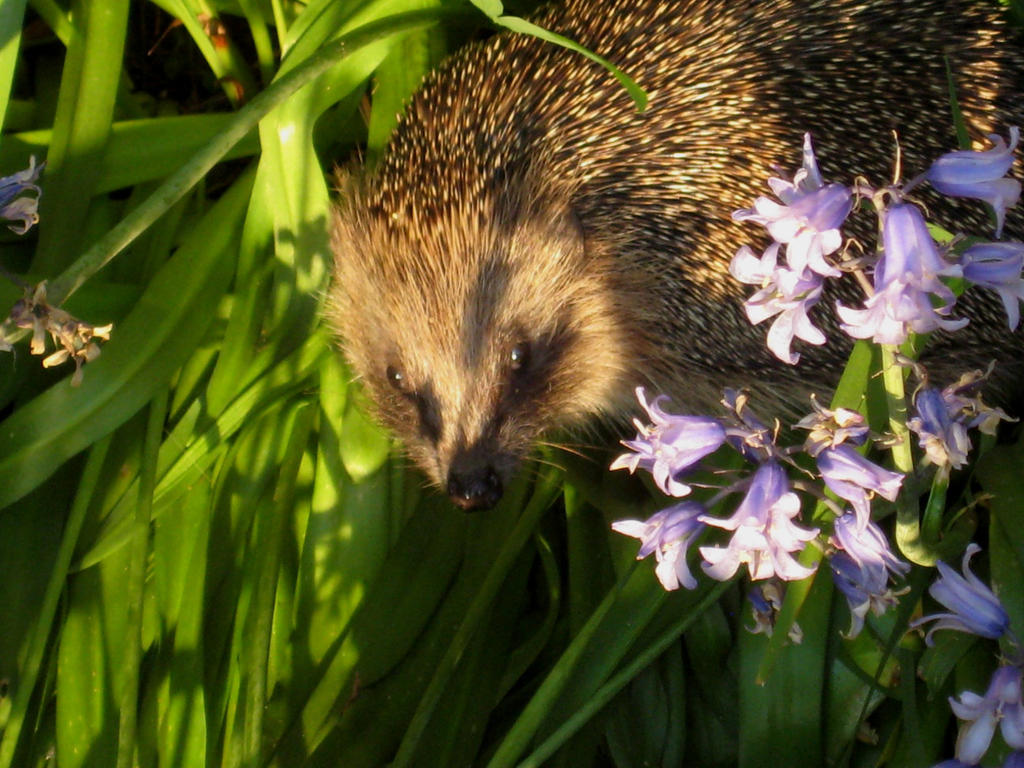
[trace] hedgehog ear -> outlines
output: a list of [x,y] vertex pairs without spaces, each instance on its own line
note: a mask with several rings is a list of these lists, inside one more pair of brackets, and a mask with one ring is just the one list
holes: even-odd
[[367,174],[363,169],[353,163],[343,166],[335,166],[333,173],[333,190],[339,207],[344,211],[350,211],[357,208],[364,197],[367,186]]

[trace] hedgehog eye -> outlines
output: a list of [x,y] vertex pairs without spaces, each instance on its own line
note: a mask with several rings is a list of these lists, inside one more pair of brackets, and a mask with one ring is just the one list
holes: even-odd
[[521,341],[512,348],[509,358],[509,363],[511,371],[515,373],[521,373],[529,367],[531,351],[529,342]]
[[404,373],[398,368],[392,365],[388,365],[386,369],[386,378],[390,385],[396,390],[400,392],[406,392],[408,388],[408,384]]

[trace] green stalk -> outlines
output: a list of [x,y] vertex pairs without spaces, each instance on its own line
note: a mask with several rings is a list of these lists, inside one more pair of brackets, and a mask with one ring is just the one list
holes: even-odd
[[415,759],[417,747],[425,729],[434,713],[438,702],[473,635],[486,615],[509,570],[523,547],[532,535],[541,516],[550,505],[560,480],[560,473],[549,468],[540,477],[530,501],[497,557],[475,596],[426,690],[403,738],[395,759],[391,764],[392,768],[405,768]]
[[239,4],[247,20],[255,49],[261,76],[263,83],[270,83],[273,78],[276,61],[274,57],[273,47],[263,12],[262,4],[253,0],[239,0]]
[[287,423],[290,431],[289,439],[271,502],[261,507],[262,519],[258,521],[257,549],[255,556],[260,564],[260,573],[247,622],[248,626],[247,657],[245,661],[245,695],[242,749],[242,765],[253,768],[262,764],[264,716],[267,705],[267,671],[283,540],[295,501],[296,481],[316,411],[307,401],[294,408]]
[[62,74],[51,143],[47,156],[48,166],[45,183],[45,192],[40,201],[39,243],[32,264],[33,271],[50,274],[65,267],[73,255],[88,221],[90,205],[110,134],[115,104],[121,75],[129,6],[128,0],[106,0],[100,3],[77,0],[72,6],[72,32]]
[[21,669],[10,714],[0,739],[0,768],[8,768],[12,766],[21,730],[25,720],[32,694],[36,687],[43,656],[48,646],[47,639],[50,635],[54,618],[86,514],[94,493],[110,445],[111,434],[95,442],[91,449],[63,532],[57,555],[46,589],[36,622],[25,646],[27,655]]
[[[910,432],[907,426],[907,408],[904,381],[905,367],[896,362],[898,348],[890,345],[881,345],[883,382],[885,387],[890,429],[894,437],[891,451],[896,470],[908,476],[912,474],[914,469]],[[907,498],[906,494],[901,494],[896,503],[897,511],[895,531],[897,544],[901,552],[913,563],[929,567],[935,564],[938,555],[922,536],[917,498]]]
[[30,4],[32,8],[47,24],[61,43],[67,47],[70,41],[72,33],[72,27],[66,11],[53,0],[31,0]]
[[[518,764],[516,768],[532,768],[542,765],[632,680],[664,653],[689,627],[699,617],[715,603],[733,585],[732,581],[717,583],[698,604],[682,618],[667,629],[662,636],[644,650],[634,656],[633,660],[597,690],[589,700],[560,726],[533,752]],[[491,765],[503,765],[492,761]]]
[[26,0],[4,0],[0,5],[0,128],[3,127],[11,90],[21,37],[21,29],[25,10]]
[[124,687],[121,694],[117,760],[115,768],[133,768],[136,749],[143,603],[146,562],[149,549],[149,528],[156,482],[156,470],[170,391],[166,387],[160,389],[150,404],[141,464],[139,472],[140,479],[138,498],[134,518],[135,535],[131,547],[129,570],[127,574],[127,626],[129,635],[121,662],[124,669]]
[[907,426],[907,409],[904,382],[904,367],[897,363],[896,358],[898,348],[891,345],[881,345],[883,382],[885,387],[890,429],[895,439],[891,450],[896,470],[909,475],[913,470],[913,459],[911,448],[910,432]]

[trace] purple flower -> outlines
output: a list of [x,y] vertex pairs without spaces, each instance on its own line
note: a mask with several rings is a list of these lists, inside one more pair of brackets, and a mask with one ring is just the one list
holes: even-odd
[[902,474],[887,470],[869,461],[848,444],[822,450],[817,457],[817,466],[827,486],[838,496],[851,504],[856,514],[859,525],[863,527],[870,521],[869,492],[877,493],[890,501],[895,501],[904,478]]
[[965,722],[958,735],[955,752],[957,759],[970,764],[978,764],[987,750],[998,725],[1004,739],[1011,748],[1018,750],[1024,749],[1024,709],[1021,702],[1021,668],[1014,666],[1002,666],[995,671],[984,697],[969,691],[960,694],[959,701],[950,696],[949,702],[954,714]]
[[924,388],[917,392],[914,402],[917,413],[907,423],[908,428],[919,435],[919,446],[925,450],[928,460],[945,471],[962,467],[967,461],[967,455],[971,448],[971,443],[967,433],[967,426],[960,420],[955,420],[951,414],[951,410],[956,411],[957,403],[949,402],[944,394],[933,388]]
[[866,616],[869,610],[877,616],[881,615],[891,606],[898,602],[888,587],[888,575],[884,568],[860,566],[847,553],[839,551],[833,554],[829,561],[832,569],[833,581],[847,601],[851,616],[851,625],[845,637],[856,638],[862,630]]
[[941,576],[928,588],[932,597],[951,611],[923,617],[914,621],[910,626],[917,627],[931,621],[936,622],[926,635],[926,643],[931,646],[933,633],[940,629],[950,629],[992,639],[999,639],[1009,630],[1009,618],[995,594],[972,573],[969,567],[970,558],[981,549],[973,542],[966,549],[962,562],[963,577],[942,561],[936,563]]
[[1008,323],[1011,330],[1016,329],[1020,318],[1019,304],[1024,298],[1024,279],[1020,276],[1024,265],[1024,243],[1014,242],[994,242],[992,243],[980,243],[970,247],[962,254],[961,263],[964,278],[974,284],[997,292],[1007,313]]
[[[12,221],[20,222],[20,224],[12,224],[8,227],[18,234],[25,234],[39,219],[37,211],[41,188],[35,183],[46,163],[37,167],[33,156],[27,169],[0,179],[0,217]],[[35,191],[35,197],[18,197],[26,191]]]
[[657,563],[655,573],[665,590],[677,590],[680,585],[692,590],[698,585],[688,566],[686,559],[688,547],[706,526],[698,519],[706,510],[698,502],[684,501],[656,513],[646,521],[630,520],[617,521],[612,524],[612,529],[619,533],[641,539],[641,546],[636,559],[642,559],[654,552]]
[[901,576],[909,572],[910,566],[902,561],[892,552],[888,540],[877,524],[870,520],[863,524],[854,515],[846,513],[835,520],[832,543],[843,551],[856,563],[861,566],[870,566],[879,565],[894,576]]
[[844,514],[836,520],[832,543],[839,549],[830,559],[834,582],[847,600],[851,613],[851,627],[847,637],[856,637],[863,627],[864,620],[869,610],[877,616],[881,615],[892,605],[897,603],[896,596],[889,587],[890,576],[901,576],[909,571],[909,565],[901,561],[892,553],[887,539],[875,523],[869,520],[862,526],[852,514]]
[[999,238],[1004,222],[1006,209],[1016,204],[1021,192],[1020,183],[1012,178],[1003,178],[1013,164],[1013,153],[1019,141],[1019,128],[1013,125],[1010,129],[1010,145],[1006,144],[1000,136],[994,134],[988,135],[995,147],[987,151],[960,150],[947,153],[934,162],[925,175],[936,189],[948,196],[980,199],[991,205],[995,212],[997,221],[995,235]]
[[[914,205],[898,203],[889,207],[883,214],[882,240],[883,254],[874,272],[874,294],[866,301],[864,310],[856,310],[838,305],[837,309],[843,330],[854,338],[872,338],[876,343],[899,344],[905,341],[909,332],[925,333],[938,329],[957,330],[967,324],[967,319],[944,319],[951,311],[956,298],[951,290],[939,280],[939,276],[961,276],[960,266],[948,264],[942,260],[920,211]],[[939,300],[939,306],[933,306],[932,297]]]
[[654,424],[647,426],[634,419],[639,434],[636,439],[621,443],[635,452],[621,455],[612,462],[610,469],[627,468],[632,474],[639,467],[651,472],[657,485],[665,494],[676,497],[689,495],[691,487],[675,479],[677,474],[690,467],[702,458],[718,449],[726,439],[725,430],[718,420],[710,417],[668,414],[659,405],[668,398],[660,395],[648,404],[643,387],[637,387],[637,398]]
[[700,519],[707,524],[735,532],[727,547],[701,547],[700,552],[706,561],[703,565],[705,572],[713,578],[723,581],[731,578],[742,563],[747,564],[751,578],[755,580],[776,577],[785,580],[798,580],[810,575],[815,571],[800,564],[793,558],[792,553],[801,551],[805,543],[817,535],[817,529],[809,530],[800,527],[792,521],[800,512],[800,500],[791,490],[785,472],[778,463],[771,461],[760,465],[754,475],[745,497],[731,517],[724,521],[703,514]]
[[1003,764],[1003,768],[1024,768],[1024,752],[1020,751],[1015,751],[1008,755]]
[[787,244],[787,264],[797,274],[801,276],[806,268],[823,276],[838,277],[841,273],[823,258],[838,250],[842,244],[841,226],[852,209],[852,191],[840,184],[824,184],[817,166],[809,134],[804,134],[803,165],[791,182],[778,178],[770,178],[768,184],[784,204],[779,203],[767,197],[758,197],[752,208],[735,211],[733,219],[739,221],[749,220],[764,225],[776,243]]
[[759,290],[744,302],[744,307],[748,318],[753,325],[777,315],[768,333],[767,344],[774,355],[787,364],[797,364],[800,355],[790,352],[794,336],[812,344],[819,345],[826,341],[826,336],[809,320],[808,311],[819,301],[822,290],[822,276],[806,269],[796,270],[777,265],[778,243],[772,243],[759,259],[748,246],[741,247],[730,263],[730,272],[739,282],[760,286]]

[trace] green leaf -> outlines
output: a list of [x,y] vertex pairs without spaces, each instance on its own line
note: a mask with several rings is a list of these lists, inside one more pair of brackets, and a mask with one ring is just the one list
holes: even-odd
[[1010,616],[1012,629],[1018,637],[1024,637],[1024,527],[1020,523],[1024,507],[1024,437],[1015,444],[998,446],[983,457],[976,468],[976,476],[986,492],[992,494],[989,504],[991,518],[989,540],[992,586]]
[[[237,117],[231,113],[213,113],[130,120],[114,122],[93,183],[93,193],[98,194],[168,177],[182,166],[182,157],[188,157],[216,138]],[[53,132],[49,130],[35,130],[5,136],[0,153],[0,167],[20,163],[32,153],[41,159],[48,154]],[[224,153],[221,159],[226,160],[255,155],[260,150],[256,132],[250,132]]]
[[72,16],[74,28],[62,74],[60,92],[49,152],[47,156],[46,191],[40,202],[39,240],[32,269],[45,274],[51,274],[65,267],[77,252],[89,212],[89,206],[110,133],[115,100],[120,79],[129,5],[128,0],[110,0],[100,3],[76,0]]
[[230,279],[232,249],[237,241],[243,207],[251,187],[244,178],[221,198],[152,281],[129,316],[112,333],[99,358],[87,365],[81,386],[74,388],[63,380],[16,411],[0,425],[4,439],[0,444],[0,509],[32,490],[69,458],[126,421],[153,396],[196,346],[213,315],[211,310]]
[[0,128],[4,127],[16,66],[21,38],[21,28],[27,0],[8,0],[0,5]]
[[346,408],[343,420],[339,445],[340,453],[346,471],[357,483],[378,471],[387,457],[390,450],[391,442],[388,433],[366,415],[366,411],[359,403],[359,398],[355,396],[359,392],[358,385],[352,384],[346,400]]
[[762,657],[768,645],[767,638],[744,631],[739,636],[742,672],[740,678],[740,765],[744,768],[773,767],[783,765],[793,768],[822,766],[824,726],[821,703],[827,687],[826,652],[832,585],[828,578],[816,578],[809,594],[801,607],[799,621],[803,638],[801,644],[789,644],[778,653],[769,676],[761,681],[757,677],[762,665]]

